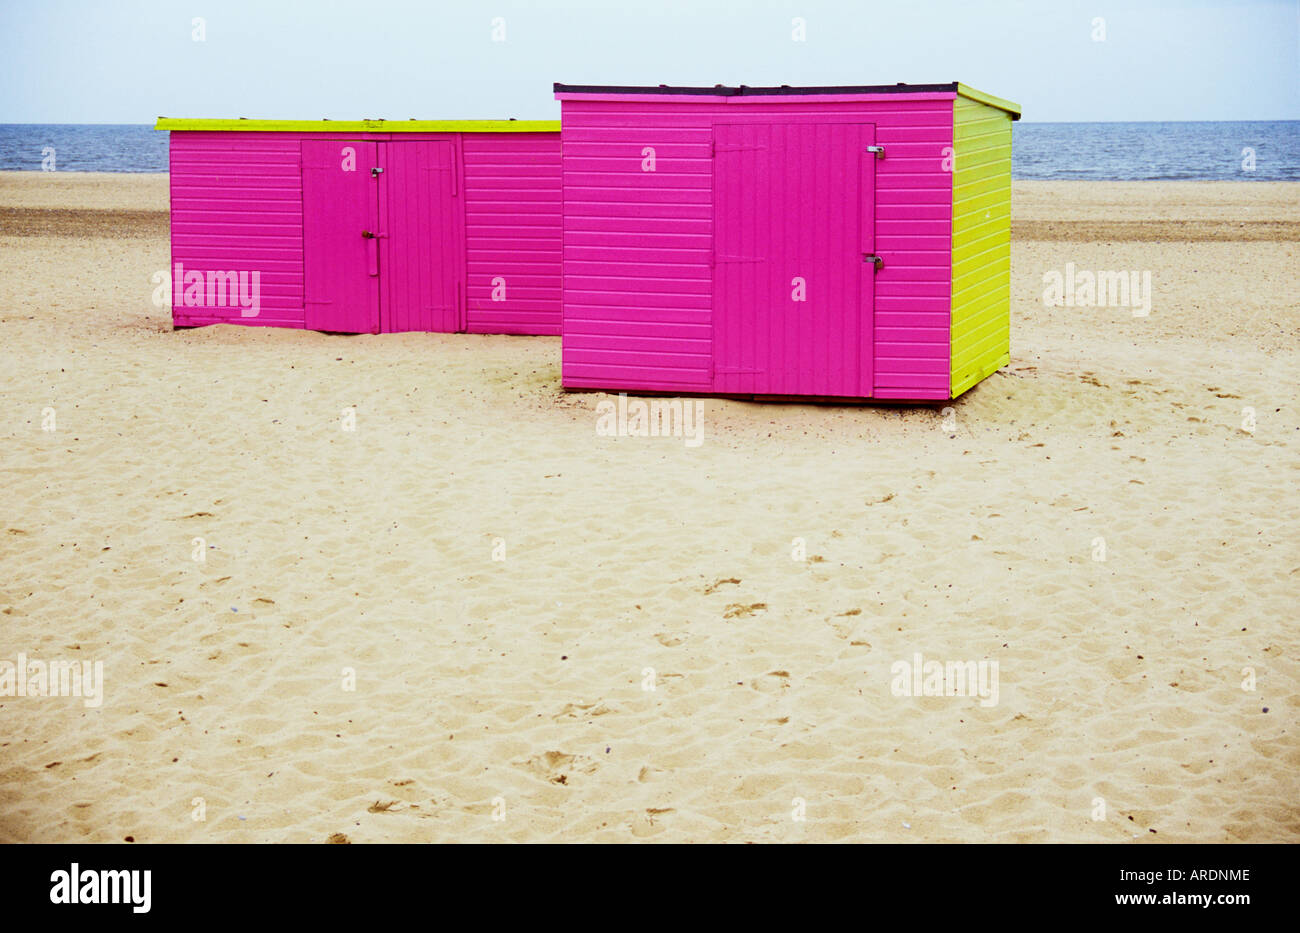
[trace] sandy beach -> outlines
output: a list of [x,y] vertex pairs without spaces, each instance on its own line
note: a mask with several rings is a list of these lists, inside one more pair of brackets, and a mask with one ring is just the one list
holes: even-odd
[[[0,696],[0,842],[290,842],[559,841],[1294,842],[1300,839],[1300,625],[1300,390],[1300,183],[1016,182],[1013,189],[1012,363],[948,406],[786,404],[704,399],[702,440],[598,436],[596,407],[611,396],[561,390],[559,338],[410,334],[351,336],[232,326],[173,331],[150,276],[168,268],[167,176],[0,172],[0,477],[0,657],[103,662],[102,704],[76,697]],[[1045,306],[1044,274],[1067,269],[1150,272],[1150,309]],[[897,696],[893,669],[916,658],[997,663],[997,703],[970,696]]]

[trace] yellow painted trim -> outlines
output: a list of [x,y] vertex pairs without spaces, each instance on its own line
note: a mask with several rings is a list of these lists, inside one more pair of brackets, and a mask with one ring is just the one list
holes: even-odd
[[1006,111],[1011,114],[1013,120],[1018,120],[1021,115],[1021,106],[1015,103],[977,90],[959,82],[957,92],[959,96]]
[[261,132],[422,133],[447,132],[493,133],[560,132],[561,121],[522,120],[458,120],[436,121],[412,120],[366,120],[354,121],[314,120],[198,119],[159,117],[154,129],[162,131],[230,131]]

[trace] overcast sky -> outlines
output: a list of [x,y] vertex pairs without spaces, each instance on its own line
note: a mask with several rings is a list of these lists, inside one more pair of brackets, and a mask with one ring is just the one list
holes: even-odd
[[[361,0],[290,3],[285,0],[83,0],[0,0],[0,123],[146,123],[158,116],[284,118],[559,118],[550,84],[870,84],[959,81],[1022,104],[1026,121],[1300,119],[1300,0],[998,0],[955,2],[848,0],[432,0]],[[806,41],[794,41],[797,16],[804,21]],[[195,17],[202,17],[202,41],[196,41]]]

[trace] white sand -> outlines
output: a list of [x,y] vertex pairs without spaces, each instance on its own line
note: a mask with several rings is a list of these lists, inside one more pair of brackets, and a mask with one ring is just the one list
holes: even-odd
[[[1298,495],[1296,241],[1017,241],[1013,250],[1013,363],[953,404],[956,430],[943,430],[941,406],[815,406],[706,400],[704,444],[595,435],[597,395],[560,391],[558,339],[414,334],[346,337],[230,326],[172,333],[167,310],[152,306],[149,276],[169,263],[165,237],[20,236],[0,235],[0,347],[4,504],[0,519],[0,657],[102,660],[107,687],[97,710],[74,698],[0,697],[0,841],[181,841],[539,841],[1295,841],[1300,834]],[[1016,183],[1016,219],[1043,223],[1232,218],[1297,221],[1298,185]],[[0,174],[0,208],[166,209],[166,177]],[[1070,261],[1082,269],[1150,270],[1153,310],[1043,308],[1043,273]],[[917,653],[940,660],[998,661],[1000,698],[892,696],[890,664]],[[340,410],[356,406],[356,432],[340,429]],[[191,560],[194,537],[208,544],[206,563]],[[1255,432],[1241,430],[1244,406],[1256,410]],[[41,431],[44,408],[55,409],[57,431]],[[807,560],[791,560],[794,538],[805,539]]]

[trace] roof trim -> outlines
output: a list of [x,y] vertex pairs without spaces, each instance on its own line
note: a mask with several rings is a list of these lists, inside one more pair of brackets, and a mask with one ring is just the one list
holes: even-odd
[[1020,119],[1021,109],[1017,104],[979,91],[961,83],[872,85],[798,87],[786,85],[774,87],[761,87],[717,85],[710,87],[657,85],[659,86],[624,86],[570,85],[556,82],[553,86],[555,95],[647,95],[737,97],[806,96],[949,93],[967,98],[1007,111],[1015,119]]
[[154,128],[160,131],[308,132],[367,133],[421,133],[444,132],[493,133],[560,132],[560,121],[525,120],[361,120],[357,121],[333,120],[196,119],[159,117]]
[[957,88],[958,95],[974,101],[1001,109],[1011,114],[1013,120],[1019,120],[1021,116],[1021,106],[1015,103],[977,90],[967,85],[958,83]]
[[786,85],[763,87],[716,85],[712,87],[678,86],[663,85],[653,86],[615,86],[569,85],[556,82],[553,86],[555,94],[644,94],[722,96],[834,95],[857,94],[958,92],[957,82],[938,84],[904,84],[868,86],[831,86],[799,87]]

